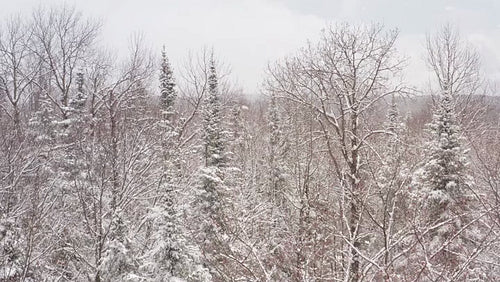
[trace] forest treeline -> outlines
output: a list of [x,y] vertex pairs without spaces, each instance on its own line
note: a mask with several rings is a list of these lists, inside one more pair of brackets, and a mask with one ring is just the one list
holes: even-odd
[[102,25],[70,7],[34,9],[32,16],[3,19],[0,37],[0,281],[436,281],[498,281],[500,274],[500,157],[499,100],[495,98],[481,67],[479,53],[449,24],[428,35],[422,49],[433,80],[431,86],[421,89],[410,86],[403,75],[408,63],[395,48],[399,32],[377,24],[365,25],[338,24],[325,27],[319,40],[269,65],[262,83],[262,96],[249,98],[242,94],[212,51],[206,49],[186,57],[185,64],[172,67],[168,59],[168,47],[153,53],[140,36],[133,36],[126,57],[118,58],[98,43]]

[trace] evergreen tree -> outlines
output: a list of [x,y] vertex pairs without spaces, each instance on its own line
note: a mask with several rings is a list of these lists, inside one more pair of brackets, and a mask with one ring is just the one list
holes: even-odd
[[[424,236],[426,244],[427,257],[431,258],[432,267],[447,277],[452,277],[458,271],[473,248],[471,226],[467,227],[470,222],[470,215],[473,199],[470,194],[471,182],[470,178],[467,174],[467,159],[460,135],[460,128],[457,121],[452,97],[446,87],[436,108],[429,126],[430,138],[426,145],[426,158],[421,173],[420,181],[421,188],[420,192],[423,203],[423,222],[427,230]],[[467,275],[467,271],[460,270],[463,274]]]
[[208,95],[205,101],[204,110],[203,108],[204,130],[203,134],[205,167],[211,167],[211,166],[219,168],[223,167],[224,163],[224,149],[223,132],[221,118],[221,103],[219,95],[218,82],[215,64],[212,56],[210,63],[208,81]]
[[208,81],[208,94],[204,102],[203,113],[203,134],[202,139],[204,151],[203,153],[204,165],[201,169],[200,182],[200,189],[196,198],[197,210],[196,216],[199,223],[197,240],[201,245],[204,255],[215,271],[216,265],[223,266],[220,260],[219,254],[227,251],[223,242],[227,237],[225,234],[225,222],[223,214],[223,204],[222,197],[226,194],[224,190],[226,189],[223,174],[223,168],[225,167],[224,148],[224,134],[221,121],[221,103],[219,95],[217,75],[213,57],[210,62]]
[[466,157],[462,148],[459,127],[457,123],[451,95],[445,91],[435,111],[432,121],[429,126],[431,136],[426,148],[427,154],[427,159],[423,169],[423,173],[424,187],[429,197],[429,202],[433,211],[433,215],[430,220],[435,221],[440,219],[449,207],[461,202],[467,191],[466,162]]
[[162,58],[160,74],[160,90],[161,96],[160,96],[162,115],[163,120],[171,122],[172,115],[174,114],[174,106],[175,100],[177,95],[175,89],[175,84],[173,76],[173,72],[171,68],[166,54],[165,48],[164,46],[161,54]]
[[168,62],[165,50],[163,48],[160,78],[161,109],[162,111],[160,127],[161,132],[162,172],[160,191],[162,200],[159,206],[151,208],[149,216],[153,224],[152,237],[152,247],[146,254],[141,269],[145,276],[152,281],[170,281],[176,278],[183,279],[187,281],[210,281],[210,275],[205,267],[201,263],[199,248],[187,240],[188,232],[180,219],[183,211],[179,203],[178,170],[178,156],[176,152],[176,145],[175,138],[177,134],[173,117],[176,94],[173,73]]
[[136,278],[137,262],[131,248],[132,243],[128,235],[127,225],[124,218],[123,212],[118,207],[115,211],[112,217],[109,240],[101,262],[100,261],[99,269],[104,281],[140,281]]
[[182,279],[186,281],[211,281],[211,276],[207,268],[203,265],[200,251],[196,245],[189,241],[187,231],[180,219],[182,215],[180,213],[178,205],[174,200],[176,199],[173,190],[165,195],[165,198],[161,207],[153,208],[150,213],[152,218],[152,222],[155,227],[152,237],[152,249],[145,255],[141,270],[144,277],[148,277],[148,281],[170,281],[175,278]]
[[211,219],[217,221],[205,225],[205,232],[210,233],[215,233],[214,226],[220,227],[222,223],[219,216],[221,211],[220,191],[220,187],[224,183],[221,176],[222,172],[221,169],[224,164],[224,152],[223,131],[221,125],[221,104],[218,91],[218,84],[215,64],[212,57],[210,64],[208,80],[208,93],[203,110],[203,140],[205,165],[202,171],[202,192],[200,201],[205,215]]

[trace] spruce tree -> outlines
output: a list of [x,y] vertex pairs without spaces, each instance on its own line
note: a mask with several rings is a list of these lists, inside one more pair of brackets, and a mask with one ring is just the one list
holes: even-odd
[[203,155],[204,165],[201,169],[200,182],[200,189],[198,193],[196,201],[198,214],[196,216],[199,223],[197,240],[202,247],[205,256],[210,264],[213,266],[220,263],[218,254],[226,251],[223,246],[225,224],[223,214],[223,210],[222,197],[224,193],[225,186],[223,178],[223,169],[225,165],[223,131],[221,121],[221,103],[219,95],[217,75],[213,57],[210,62],[208,80],[208,94],[204,102],[203,111],[203,134],[202,138],[203,146]]
[[445,91],[433,115],[433,119],[429,126],[431,138],[427,144],[427,159],[425,164],[423,173],[424,185],[429,196],[429,202],[433,208],[433,216],[430,220],[438,220],[446,211],[450,205],[454,205],[463,198],[467,190],[466,163],[466,157],[462,148],[459,125],[457,123],[451,95]]
[[165,48],[164,46],[161,54],[162,58],[160,74],[160,96],[162,115],[163,120],[171,122],[172,115],[174,114],[174,106],[175,100],[177,95],[175,89],[175,84],[173,76],[173,72],[171,68],[166,54]]
[[99,265],[99,271],[101,275],[98,279],[102,278],[106,281],[137,281],[136,276],[138,265],[132,250],[133,243],[128,235],[129,230],[125,221],[124,214],[120,208],[117,208],[112,216],[112,219],[108,241],[101,261]]
[[450,277],[459,270],[464,259],[469,255],[472,248],[471,226],[467,227],[470,222],[470,214],[473,201],[470,192],[471,180],[467,173],[467,161],[466,152],[463,148],[460,128],[457,122],[452,96],[445,87],[438,103],[429,126],[430,138],[426,147],[426,158],[421,173],[421,197],[423,204],[423,221],[427,230],[424,235],[427,252],[426,256],[430,258],[434,268],[442,272],[445,276]]
[[176,95],[175,90],[175,84],[172,71],[164,47],[162,51],[162,60],[160,72],[160,103],[162,114],[161,126],[162,134],[162,175],[161,192],[163,195],[163,199],[159,213],[155,220],[157,230],[154,235],[155,249],[153,254],[154,260],[158,263],[157,272],[163,272],[170,276],[174,276],[180,260],[183,238],[181,232],[180,223],[178,219],[179,215],[177,204],[177,192],[174,184],[176,172],[172,160],[174,157],[173,143],[174,131],[172,125],[173,110]]
[[223,130],[221,126],[221,103],[219,95],[218,82],[215,64],[212,56],[210,63],[208,81],[208,95],[206,99],[203,112],[204,126],[203,138],[204,146],[204,151],[205,165],[208,167],[214,167],[221,168],[224,164],[224,153]]
[[161,119],[160,123],[161,137],[161,152],[162,156],[160,193],[162,201],[158,207],[154,207],[149,211],[153,227],[151,241],[151,248],[144,257],[144,261],[140,267],[144,277],[148,277],[149,281],[170,281],[177,278],[189,281],[210,281],[210,275],[201,262],[199,249],[188,240],[188,232],[181,219],[183,211],[180,206],[178,179],[178,155],[176,151],[176,141],[177,132],[174,119],[174,109],[176,94],[173,73],[164,48],[162,54],[162,62],[160,72],[160,97]]

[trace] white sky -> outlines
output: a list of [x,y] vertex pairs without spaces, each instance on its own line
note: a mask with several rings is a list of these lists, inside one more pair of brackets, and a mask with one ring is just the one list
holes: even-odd
[[327,24],[342,21],[357,23],[382,22],[389,28],[400,28],[399,50],[405,55],[410,57],[410,65],[406,76],[410,82],[418,85],[428,80],[428,73],[422,60],[425,34],[433,31],[446,22],[457,24],[463,34],[477,47],[483,58],[484,70],[493,81],[500,82],[500,0],[176,0],[3,0],[0,14],[2,18],[14,13],[28,13],[39,5],[66,4],[74,6],[88,16],[100,18],[104,21],[103,34],[103,44],[118,49],[124,49],[132,32],[143,32],[153,47],[159,51],[164,43],[174,67],[187,57],[189,51],[196,51],[204,47],[213,47],[218,57],[231,66],[233,78],[250,94],[258,92],[266,64],[293,52],[305,44],[308,39],[314,41]]

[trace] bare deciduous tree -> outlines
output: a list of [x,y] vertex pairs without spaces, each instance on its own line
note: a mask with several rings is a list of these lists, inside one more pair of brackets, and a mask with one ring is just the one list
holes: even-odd
[[33,23],[32,50],[46,67],[53,81],[57,93],[47,93],[48,96],[60,111],[62,119],[68,118],[70,111],[70,89],[74,85],[77,69],[83,65],[83,61],[87,56],[90,49],[94,43],[100,30],[101,24],[97,21],[83,17],[81,13],[72,8],[63,5],[61,8],[54,8],[47,10],[40,8],[33,13]]
[[473,46],[463,39],[457,28],[450,24],[446,24],[434,34],[427,36],[426,43],[426,62],[433,72],[437,81],[438,89],[438,95],[447,92],[453,97],[457,114],[463,128],[466,133],[471,130],[477,129],[482,127],[480,123],[481,115],[485,110],[482,101],[483,95],[487,94],[488,90],[486,82],[481,73],[481,65],[480,56]]
[[367,160],[363,160],[363,153],[370,149],[370,138],[375,134],[384,131],[367,127],[370,111],[387,96],[393,94],[400,94],[404,88],[393,77],[397,76],[404,62],[396,56],[394,44],[398,34],[398,31],[384,31],[383,26],[356,27],[344,24],[338,26],[327,28],[323,33],[320,43],[316,46],[311,45],[295,57],[289,58],[269,70],[270,78],[267,85],[268,90],[279,94],[283,98],[310,107],[316,112],[333,166],[332,167],[341,189],[338,196],[340,201],[338,227],[340,231],[335,235],[343,240],[341,251],[345,257],[345,261],[339,262],[349,281],[359,281],[361,277],[362,264],[372,263],[364,258],[361,241],[363,234],[363,217],[366,194],[370,188],[367,182],[366,171]]
[[9,109],[5,108],[3,109],[13,121],[17,130],[20,130],[22,103],[26,101],[32,89],[34,80],[37,76],[38,69],[32,53],[30,49],[30,42],[33,32],[24,20],[18,16],[11,18],[5,22],[0,38],[0,92],[5,95],[10,105]]

